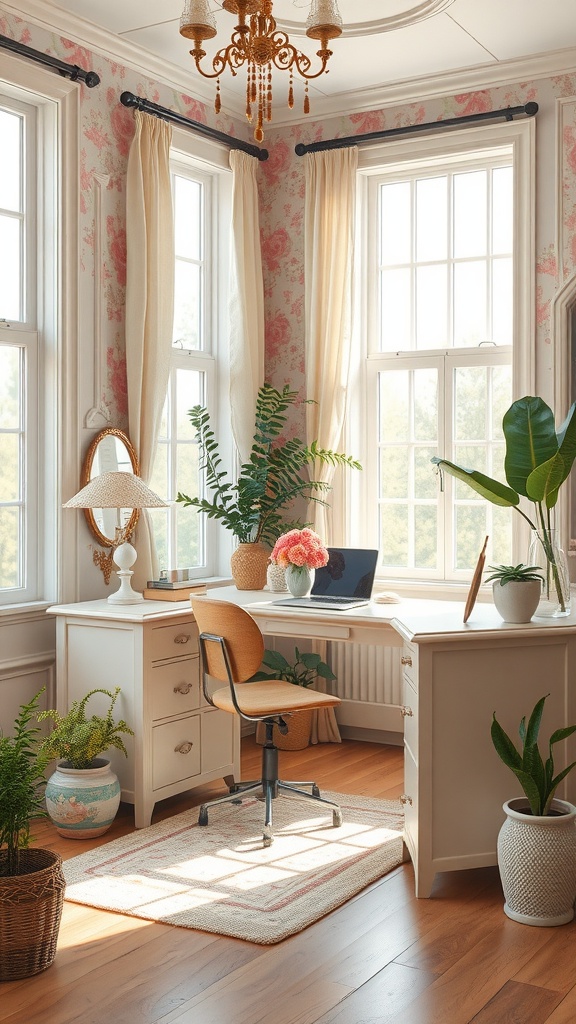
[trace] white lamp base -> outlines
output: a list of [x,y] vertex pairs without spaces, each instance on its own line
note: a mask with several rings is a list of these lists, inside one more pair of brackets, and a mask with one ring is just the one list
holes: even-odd
[[120,580],[120,585],[119,589],[108,597],[108,602],[115,604],[130,604],[141,603],[144,599],[142,594],[136,592],[132,589],[131,580],[133,573],[131,566],[135,563],[137,555],[135,548],[126,541],[115,550],[113,557],[114,561],[119,567],[117,574]]

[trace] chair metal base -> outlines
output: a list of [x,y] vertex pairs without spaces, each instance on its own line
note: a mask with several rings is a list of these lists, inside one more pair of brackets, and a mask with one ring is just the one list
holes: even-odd
[[[319,788],[314,781],[283,781],[278,778],[278,749],[272,741],[272,732],[274,721],[266,721],[266,742],[262,749],[262,776],[260,780],[236,783],[229,776],[225,780],[231,790],[228,794],[201,805],[199,809],[198,824],[202,826],[208,825],[208,810],[220,804],[230,803],[241,804],[243,798],[249,795],[254,795],[265,802],[265,820],[263,830],[263,847],[270,846],[273,841],[272,826],[273,828],[272,813],[273,801],[281,795],[300,800],[308,800],[332,808],[332,823],[334,828],[342,825],[342,812],[337,804],[321,797]],[[300,787],[309,787],[309,792]]]

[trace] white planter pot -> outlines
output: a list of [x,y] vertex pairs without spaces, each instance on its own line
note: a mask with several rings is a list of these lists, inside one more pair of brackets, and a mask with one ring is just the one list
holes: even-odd
[[504,911],[511,919],[524,924],[540,926],[556,926],[570,922],[574,916],[574,904],[576,897],[576,806],[561,800],[553,800],[551,809],[561,813],[556,815],[536,816],[524,812],[529,808],[525,797],[509,800],[502,806],[507,816],[498,836],[498,863],[505,898]]
[[49,817],[60,835],[75,839],[93,838],[106,832],[114,820],[120,801],[120,785],[117,777],[110,767],[110,761],[98,757],[93,768],[77,769],[66,766],[66,762],[61,762],[49,780],[46,787],[46,806]]
[[495,606],[504,621],[515,623],[522,623],[530,621],[538,606],[541,594],[541,580],[508,581],[502,586],[499,580],[494,580],[492,585],[493,591],[493,598]]

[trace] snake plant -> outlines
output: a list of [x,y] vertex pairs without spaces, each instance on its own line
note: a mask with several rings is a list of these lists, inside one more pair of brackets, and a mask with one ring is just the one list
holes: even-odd
[[297,438],[280,441],[285,428],[289,410],[299,398],[286,384],[280,392],[266,382],[258,391],[255,414],[255,431],[249,459],[242,466],[236,483],[227,479],[207,409],[197,405],[188,412],[201,453],[200,470],[206,473],[206,485],[212,493],[211,497],[191,497],[179,491],[176,500],[220,521],[241,542],[263,542],[273,546],[278,536],[290,529],[307,525],[299,519],[290,519],[287,511],[295,500],[301,498],[324,505],[328,503],[319,495],[331,489],[325,481],[308,480],[307,467],[320,463],[361,469],[360,464],[348,455],[319,447],[317,440],[307,445]]

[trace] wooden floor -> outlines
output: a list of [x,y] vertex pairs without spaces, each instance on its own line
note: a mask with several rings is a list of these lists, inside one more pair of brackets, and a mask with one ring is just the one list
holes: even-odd
[[[0,1021],[12,1024],[244,1024],[450,1024],[576,1024],[576,923],[558,928],[533,928],[511,922],[502,912],[502,896],[496,868],[438,875],[431,900],[414,899],[412,866],[406,863],[312,926],[276,946],[264,947],[239,940],[144,921],[65,902],[57,959],[48,970],[34,978],[0,985]],[[402,793],[402,749],[349,741],[280,755],[284,778],[315,778],[323,788],[393,799]],[[49,824],[40,823],[35,827],[36,845],[58,849],[65,859],[133,830],[131,808],[123,806],[113,828],[101,839],[79,842],[59,838]],[[219,789],[215,785],[157,805],[154,821],[198,803]],[[258,773],[260,750],[250,738],[243,741],[243,775],[253,779]]]

